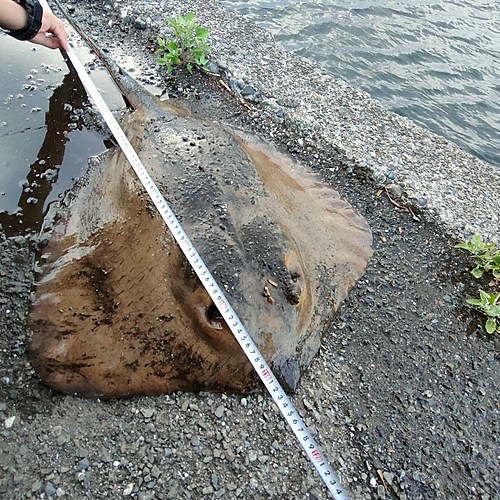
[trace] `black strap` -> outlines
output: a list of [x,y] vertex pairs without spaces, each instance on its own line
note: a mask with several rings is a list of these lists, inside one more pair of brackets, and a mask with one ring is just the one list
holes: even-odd
[[20,29],[8,32],[9,35],[19,40],[30,40],[37,35],[42,25],[43,9],[38,0],[25,0],[16,2],[26,9],[28,16],[26,26]]

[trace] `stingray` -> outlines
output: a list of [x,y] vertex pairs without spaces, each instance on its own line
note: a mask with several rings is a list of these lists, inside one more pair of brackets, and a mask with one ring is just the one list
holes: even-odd
[[[173,106],[173,100],[163,102],[149,95],[127,76],[115,74],[134,109],[121,124],[145,165],[270,366],[288,391],[295,391],[301,375],[319,349],[323,335],[342,300],[364,272],[371,254],[371,232],[364,218],[332,188],[304,166],[257,137],[206,119],[195,118],[185,104]],[[110,397],[159,394],[178,390],[248,392],[259,388],[259,382],[249,362],[152,204],[121,151],[117,148],[89,161],[89,170],[58,206],[44,234],[50,239],[39,259],[39,269],[27,326],[33,335],[28,350],[33,367],[44,382],[56,390],[89,396]]]

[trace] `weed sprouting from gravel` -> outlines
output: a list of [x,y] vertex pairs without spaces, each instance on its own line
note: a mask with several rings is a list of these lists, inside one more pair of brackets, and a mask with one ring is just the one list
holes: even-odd
[[168,18],[167,20],[174,30],[174,36],[175,40],[168,42],[161,38],[157,39],[160,47],[156,52],[163,55],[155,61],[160,65],[166,65],[168,71],[172,71],[174,65],[184,65],[192,75],[194,65],[208,72],[207,65],[208,61],[207,57],[207,53],[210,49],[207,43],[207,39],[210,33],[208,30],[199,27],[192,13],[188,13],[184,17],[180,15],[176,19]]
[[[477,279],[481,278],[486,273],[491,272],[494,280],[488,284],[496,288],[500,279],[500,249],[497,249],[495,243],[486,243],[482,241],[478,235],[474,235],[472,239],[456,245],[455,248],[461,248],[466,250],[471,253],[474,259],[475,267],[471,270],[471,274]],[[471,304],[487,316],[485,327],[487,333],[491,334],[497,331],[500,333],[500,293],[496,293],[479,290],[480,298],[467,299],[467,303]]]

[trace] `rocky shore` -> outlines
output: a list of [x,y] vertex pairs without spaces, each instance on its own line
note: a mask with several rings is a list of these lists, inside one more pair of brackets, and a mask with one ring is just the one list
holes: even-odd
[[[64,2],[71,16],[117,63],[133,69],[133,76],[146,85],[161,85],[171,97],[178,96],[196,104],[196,114],[258,134],[313,168],[365,216],[374,232],[374,256],[366,273],[341,308],[324,338],[322,348],[292,399],[353,499],[494,499],[499,498],[499,338],[484,333],[482,317],[464,305],[465,298],[475,294],[479,286],[468,273],[470,264],[463,252],[452,248],[458,239],[476,232],[486,239],[500,241],[499,173],[442,139],[381,108],[365,94],[316,71],[310,63],[285,52],[274,44],[271,36],[213,1],[124,2]],[[267,394],[176,393],[160,397],[102,401],[58,394],[41,385],[26,356],[26,325],[36,238],[0,235],[0,424],[0,499],[68,498],[209,499],[327,499],[328,494]],[[191,11],[210,32],[215,76],[159,73],[154,64],[154,39],[166,30],[165,17]]]

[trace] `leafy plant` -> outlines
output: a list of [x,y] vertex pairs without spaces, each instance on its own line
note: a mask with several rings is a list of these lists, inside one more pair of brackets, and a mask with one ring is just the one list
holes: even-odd
[[497,327],[497,318],[500,318],[500,293],[495,294],[486,292],[480,289],[480,299],[467,299],[468,303],[475,306],[488,316],[485,326],[487,333],[491,334],[498,330],[500,333],[500,319]]
[[[478,235],[474,235],[472,239],[456,245],[455,248],[461,248],[470,252],[475,259],[475,266],[470,273],[477,279],[482,277],[485,272],[491,271],[495,280],[500,279],[500,250],[495,250],[495,243],[484,243]],[[500,332],[500,293],[490,293],[480,290],[480,299],[467,299],[467,303],[471,304],[484,313],[488,317],[485,324],[486,331],[490,334],[494,333],[496,330]],[[496,281],[489,284],[495,286]]]
[[478,235],[474,235],[472,240],[455,245],[455,248],[462,248],[470,252],[476,260],[475,261],[476,267],[470,272],[474,277],[479,278],[485,273],[483,272],[491,271],[495,279],[500,279],[500,250],[495,250],[495,244],[493,243],[489,244],[483,243]]
[[179,15],[176,19],[168,18],[167,20],[173,28],[175,40],[168,42],[161,38],[158,39],[158,43],[161,47],[155,52],[163,54],[155,61],[161,65],[166,65],[168,71],[172,71],[174,65],[185,65],[189,72],[193,74],[193,66],[196,66],[208,72],[207,65],[208,61],[207,57],[207,53],[210,49],[207,43],[207,39],[210,33],[208,30],[199,27],[194,17],[193,13],[189,13],[184,16]]

